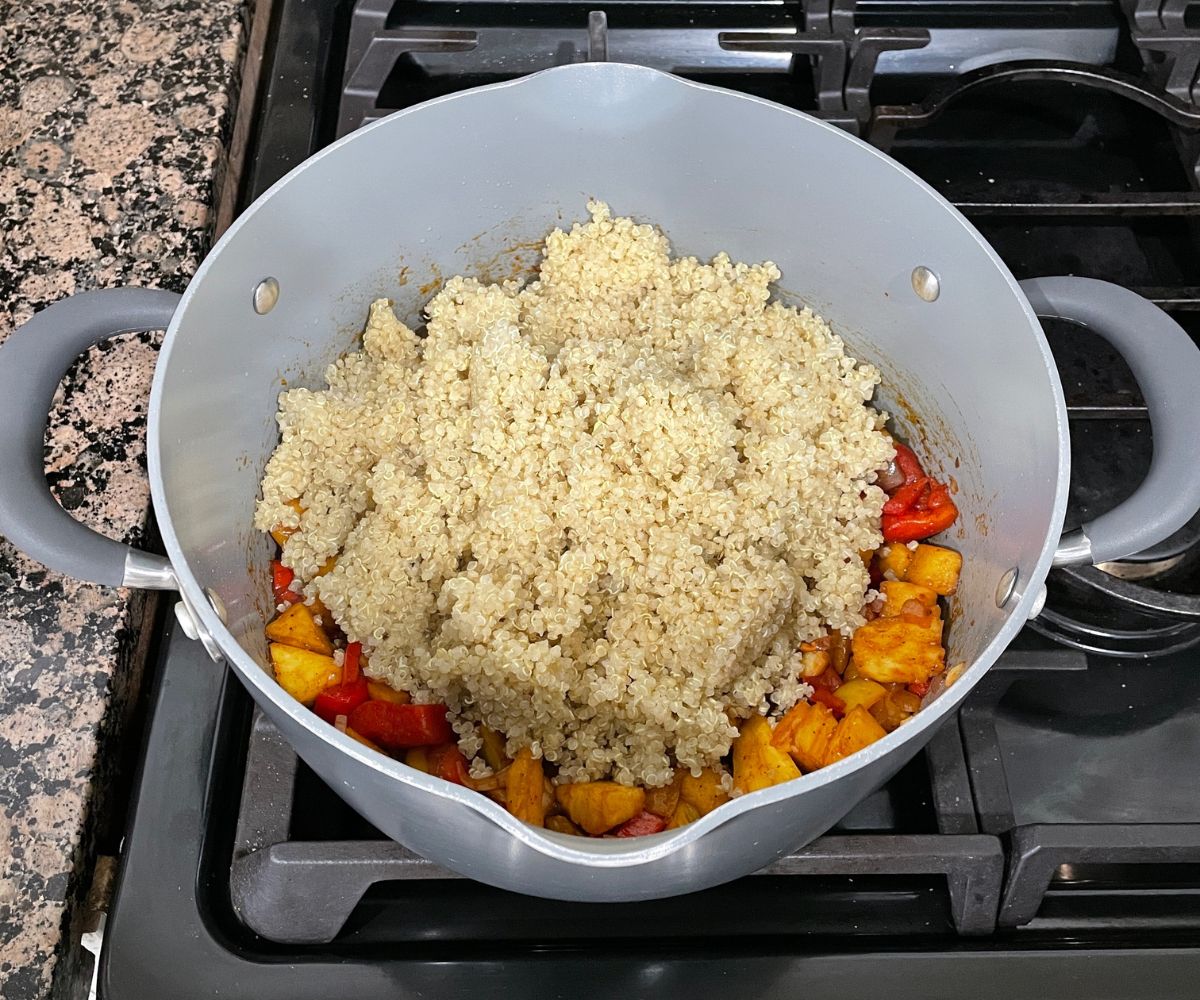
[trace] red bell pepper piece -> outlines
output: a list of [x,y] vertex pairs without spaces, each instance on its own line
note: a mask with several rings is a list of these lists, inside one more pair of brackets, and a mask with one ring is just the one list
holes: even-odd
[[834,668],[830,666],[814,677],[807,679],[807,682],[816,689],[818,688],[826,690],[832,693],[838,689],[841,685],[842,681],[841,677]]
[[342,675],[343,683],[355,681],[360,678],[360,660],[362,648],[362,644],[358,642],[348,643],[345,649],[342,667]]
[[620,838],[633,837],[652,834],[660,832],[667,827],[668,820],[648,811],[644,810],[617,828],[615,836]]
[[293,570],[283,566],[279,560],[271,560],[273,579],[273,593],[276,603],[294,604],[303,596],[291,589],[295,575]]
[[815,687],[809,701],[816,703],[820,703],[831,709],[835,716],[840,718],[845,714],[846,708],[845,703],[828,689],[821,687]]
[[901,487],[884,506],[881,525],[884,538],[889,542],[905,542],[924,539],[950,527],[958,517],[958,510],[951,497],[947,486],[924,477]]
[[313,711],[326,721],[332,724],[339,715],[349,716],[354,709],[367,700],[369,695],[366,679],[360,677],[356,680],[337,684],[325,689],[316,698],[313,705]]
[[889,542],[904,542],[922,540],[947,529],[954,523],[958,515],[957,508],[952,504],[925,511],[913,510],[896,515],[884,514],[882,520],[882,531],[884,539]]
[[287,593],[294,578],[294,573],[291,569],[284,567],[280,561],[271,559],[273,593],[277,603],[283,601],[283,595]]
[[428,752],[428,759],[431,773],[453,783],[464,785],[469,785],[470,779],[467,760],[455,744],[450,743],[443,746],[435,747]]
[[922,698],[928,693],[930,686],[930,680],[922,681],[912,682],[907,685],[907,689],[916,696]]
[[447,718],[447,706],[442,704],[428,705],[399,704],[378,700],[367,700],[349,712],[348,725],[358,733],[387,750],[393,751],[420,746],[430,746],[452,742],[454,733]]
[[924,495],[931,488],[931,481],[926,477],[921,477],[898,488],[884,505],[883,514],[897,514],[905,512],[917,505]]
[[945,507],[951,507],[957,510],[946,485],[931,480],[929,493],[917,504],[918,509],[936,510]]
[[910,447],[897,442],[894,460],[897,468],[903,476],[906,484],[925,477],[925,473],[919,459]]

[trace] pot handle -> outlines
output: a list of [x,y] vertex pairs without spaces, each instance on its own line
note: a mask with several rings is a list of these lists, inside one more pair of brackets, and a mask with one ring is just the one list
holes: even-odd
[[0,514],[0,533],[19,549],[59,573],[98,584],[155,589],[177,589],[177,582],[169,560],[107,538],[77,521],[57,503],[48,489],[44,469],[44,437],[54,393],[70,363],[87,348],[120,333],[167,328],[181,296],[158,289],[125,288],[83,292],[51,304],[11,334],[0,348]]
[[1196,450],[1200,437],[1200,410],[1194,397],[1200,384],[1200,352],[1187,333],[1167,314],[1136,293],[1108,282],[1073,275],[1028,279],[1019,284],[1037,316],[1054,317],[1081,323],[1100,335],[1122,354],[1141,388],[1153,429],[1153,456],[1149,472],[1133,494],[1114,509],[1062,537],[1054,554],[1054,566],[1097,563],[1120,559],[1163,540],[1183,526],[1200,508],[1200,470],[1196,465]]

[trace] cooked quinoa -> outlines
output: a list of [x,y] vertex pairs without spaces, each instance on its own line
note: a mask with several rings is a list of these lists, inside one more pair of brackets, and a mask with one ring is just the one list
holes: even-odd
[[[327,390],[291,389],[279,397],[280,444],[267,465],[255,525],[296,527],[281,556],[370,659],[366,672],[426,702],[446,702],[468,759],[479,753],[478,722],[507,734],[509,753],[525,746],[558,766],[560,780],[613,779],[653,787],[671,781],[674,762],[694,770],[719,763],[736,734],[734,719],[786,709],[810,690],[799,680],[799,644],[832,629],[859,626],[869,576],[858,552],[877,548],[884,492],[872,483],[893,452],[881,414],[867,404],[879,379],[873,367],[857,364],[821,317],[770,300],[775,265],[672,257],[665,235],[590,203],[591,222],[548,235],[538,278],[525,287],[454,277],[428,305],[424,338],[397,320],[387,299],[372,303],[361,350],[327,369]],[[318,578],[319,567],[336,554],[336,567]]]

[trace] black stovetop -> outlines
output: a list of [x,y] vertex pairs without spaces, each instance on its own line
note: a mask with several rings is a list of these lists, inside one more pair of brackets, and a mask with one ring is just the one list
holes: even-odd
[[[824,837],[755,876],[687,897],[634,904],[564,904],[508,893],[452,876],[379,836],[294,757],[231,675],[170,626],[161,632],[146,736],[101,963],[100,992],[105,998],[288,997],[613,996],[896,996],[1195,997],[1200,971],[1200,658],[1196,586],[1178,575],[1158,588],[1175,617],[1130,616],[1093,587],[1063,579],[1048,607],[1074,645],[1173,653],[1150,659],[1087,655],[1026,630],[925,753]],[[602,51],[763,94],[823,116],[887,149],[961,206],[1019,276],[1071,272],[1120,281],[1159,303],[1194,335],[1200,333],[1200,212],[1188,60],[1200,57],[1200,38],[1174,4],[1082,2],[859,2],[785,3],[608,4],[552,3],[275,0],[246,201],[341,132],[425,97]],[[1072,412],[1074,517],[1093,515],[1128,494],[1148,462],[1150,436],[1140,395],[1125,365],[1085,330],[1048,328]],[[1183,531],[1174,549],[1188,552],[1195,539]],[[351,96],[339,97],[344,67]]]
[[[763,874],[678,899],[619,905],[550,903],[450,877],[382,839],[302,766],[255,713],[239,683],[172,627],[167,628],[155,678],[152,717],[101,964],[102,998],[382,998],[482,996],[855,996],[883,988],[896,1000],[936,996],[1134,998],[1192,996],[1200,959],[1200,810],[1186,783],[1200,753],[1200,674],[1188,659],[1158,660],[1139,692],[1138,665],[1058,650],[1030,638],[998,664],[956,724],[944,728],[926,753],[825,837]],[[282,937],[333,931],[331,940],[300,943],[271,940],[247,924]],[[1060,711],[1065,687],[1075,703],[1088,691],[1085,707],[1069,717]],[[341,903],[382,874],[355,906]],[[1157,762],[1168,757],[1180,768],[1174,778]]]

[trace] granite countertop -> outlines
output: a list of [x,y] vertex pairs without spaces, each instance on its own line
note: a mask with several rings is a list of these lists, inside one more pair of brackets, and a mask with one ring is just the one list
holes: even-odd
[[[96,287],[138,285],[182,290],[208,247],[226,168],[249,12],[249,0],[20,0],[0,13],[0,341],[36,311],[66,294]],[[122,734],[140,679],[152,602],[145,595],[81,584],[49,572],[0,540],[0,996],[7,1000],[77,994],[74,979],[88,965],[78,941],[96,853],[115,850],[120,805],[110,805]],[[144,471],[144,418],[158,334],[120,337],[85,356],[66,377],[49,424],[47,474],[64,508],[108,534],[137,542],[145,533],[149,500]]]

